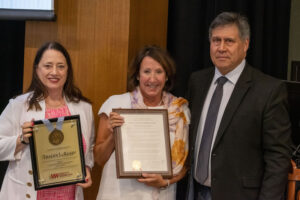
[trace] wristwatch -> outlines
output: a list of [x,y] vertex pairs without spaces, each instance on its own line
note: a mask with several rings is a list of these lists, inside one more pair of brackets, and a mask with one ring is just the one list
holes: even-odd
[[26,143],[24,139],[23,134],[20,135],[20,140],[22,144],[26,144],[26,145],[30,143]]

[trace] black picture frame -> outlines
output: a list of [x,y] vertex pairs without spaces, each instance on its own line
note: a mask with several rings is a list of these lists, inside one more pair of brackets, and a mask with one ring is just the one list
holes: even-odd
[[[47,133],[38,133],[37,126],[45,126],[41,120],[34,121],[33,132],[32,136],[29,141],[33,173],[34,184],[35,190],[45,189],[48,188],[61,186],[74,184],[79,183],[84,183],[86,175],[85,163],[82,138],[81,128],[80,121],[80,115],[73,115],[64,117],[64,124],[67,122],[75,122],[77,128],[75,133],[67,133],[69,134],[73,134],[72,137],[73,137],[78,141],[75,145],[75,149],[74,151],[78,150],[78,152],[73,153],[73,152],[65,154],[66,153],[57,152],[57,154],[50,154],[53,155],[58,155],[57,157],[51,158],[50,162],[62,162],[59,160],[55,160],[55,158],[64,160],[65,159],[70,159],[70,155],[76,155],[79,163],[76,162],[80,167],[78,178],[73,177],[69,179],[67,177],[68,173],[72,173],[70,171],[63,174],[62,172],[56,172],[61,168],[53,169],[49,170],[50,177],[55,179],[60,176],[66,176],[66,178],[60,180],[43,183],[40,178],[42,172],[43,171],[39,169],[39,165],[41,161],[39,153],[41,153],[38,147],[37,148],[36,134],[45,134]],[[58,145],[64,145],[63,141],[62,144],[57,145],[53,145],[54,152],[66,147]],[[56,124],[58,118],[52,118],[48,120],[52,123]],[[46,135],[42,137],[48,138]],[[79,155],[79,162],[78,160]],[[72,149],[72,147],[69,148]]]

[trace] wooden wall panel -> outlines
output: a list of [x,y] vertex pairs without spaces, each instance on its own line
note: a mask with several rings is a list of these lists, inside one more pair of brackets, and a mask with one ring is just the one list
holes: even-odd
[[[95,127],[97,127],[98,121],[97,113],[101,105],[109,96],[126,92],[127,72],[128,63],[139,49],[146,44],[156,44],[166,47],[167,16],[168,0],[154,0],[150,1],[146,0],[57,0],[55,3],[57,18],[56,22],[38,21],[26,21],[24,64],[24,79],[23,87],[25,91],[29,85],[31,78],[33,60],[37,50],[44,42],[53,40],[61,42],[67,49],[71,56],[76,84],[82,90],[83,94],[92,100],[95,117]],[[95,199],[98,191],[101,173],[100,167],[95,165],[92,172],[93,186],[85,191],[85,199],[91,200]]]
[[168,0],[131,0],[130,15],[130,21],[129,44],[129,63],[135,55],[139,49],[146,45],[150,45],[154,44],[166,48],[166,44],[167,42],[166,38],[167,34],[168,6]]
[[100,0],[102,1],[92,0],[85,1],[81,0],[66,0],[62,1],[56,1],[57,13],[57,22],[26,22],[25,48],[24,75],[24,89],[27,88],[31,79],[32,65],[35,54],[40,45],[47,41],[56,40],[62,43],[67,49],[71,55],[76,83],[83,90],[85,95],[93,100],[94,111],[96,112],[105,99],[113,93],[118,93],[126,91],[126,78],[123,78],[127,71],[126,67],[128,62],[129,8],[129,0]]

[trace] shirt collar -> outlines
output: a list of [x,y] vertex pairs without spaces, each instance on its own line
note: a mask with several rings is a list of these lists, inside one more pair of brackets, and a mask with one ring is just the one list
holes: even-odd
[[[244,58],[241,63],[234,69],[225,75],[226,78],[234,85],[235,85],[239,78],[242,72],[245,67],[246,62]],[[215,72],[213,80],[213,81],[216,85],[216,81],[219,77],[223,76],[220,72],[216,66],[215,68]]]

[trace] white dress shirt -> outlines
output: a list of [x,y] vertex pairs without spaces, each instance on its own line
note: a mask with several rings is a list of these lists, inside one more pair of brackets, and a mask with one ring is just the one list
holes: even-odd
[[[222,117],[228,102],[230,98],[234,88],[245,66],[246,60],[245,62],[245,58],[235,69],[225,75],[225,77],[229,80],[224,84],[223,89],[223,94],[217,117],[214,133],[211,148],[212,152],[213,145],[219,128]],[[202,137],[205,121],[210,103],[217,84],[216,80],[220,77],[223,76],[215,66],[215,73],[209,89],[204,103],[201,115],[197,132],[197,136],[195,146],[196,153],[194,154],[195,158],[194,173],[197,168],[197,164],[198,154]],[[209,168],[209,172],[207,180],[204,183],[205,186],[211,186],[211,152],[210,152]],[[194,175],[194,178],[198,181],[196,177]]]

